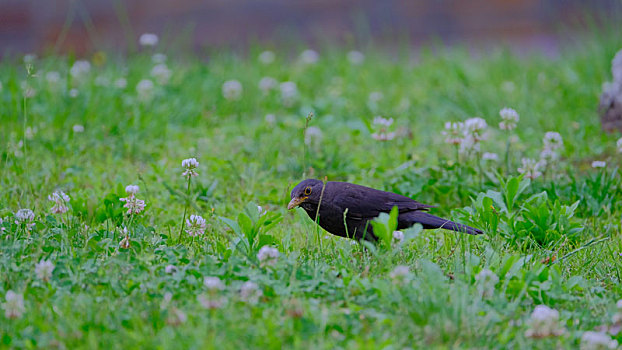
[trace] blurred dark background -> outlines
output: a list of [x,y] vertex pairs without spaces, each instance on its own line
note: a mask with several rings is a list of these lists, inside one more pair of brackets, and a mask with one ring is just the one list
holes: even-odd
[[408,43],[416,45],[432,41],[446,43],[466,43],[471,46],[502,42],[520,48],[531,48],[555,51],[559,38],[569,31],[579,31],[599,23],[603,17],[614,17],[620,13],[622,0],[539,0],[315,0],[311,1],[293,0],[153,0],[149,1],[123,0],[0,0],[0,43],[3,55],[36,52],[74,52],[82,55],[99,49],[132,50],[140,34],[147,32],[158,34],[162,44],[170,46],[183,44],[193,48],[230,46],[243,47],[253,43],[271,44],[296,43],[311,45],[339,43],[359,48],[371,42],[390,45]]

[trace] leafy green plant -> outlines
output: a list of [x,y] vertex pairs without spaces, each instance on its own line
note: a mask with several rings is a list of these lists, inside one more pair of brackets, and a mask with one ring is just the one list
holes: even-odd
[[493,235],[501,235],[507,242],[521,246],[527,241],[532,241],[541,246],[548,246],[563,239],[573,242],[577,242],[580,234],[583,230],[583,224],[574,216],[579,205],[579,201],[569,205],[564,205],[558,200],[550,201],[546,192],[535,194],[521,202],[517,199],[529,187],[529,180],[511,177],[506,181],[502,181],[502,191],[489,190],[485,193],[479,193],[472,206],[456,211],[462,219],[471,221],[474,225],[483,227],[486,231]]
[[231,242],[233,250],[239,250],[248,256],[250,256],[257,252],[262,246],[266,245],[279,244],[278,239],[268,233],[273,227],[281,221],[282,217],[280,213],[267,211],[263,212],[255,203],[250,202],[245,206],[244,211],[239,213],[235,221],[225,217],[219,217],[219,219],[229,226],[234,233],[234,237],[232,237]]
[[567,301],[571,301],[576,299],[571,293],[583,290],[587,287],[587,281],[580,276],[563,277],[563,273],[559,264],[548,266],[539,262],[535,262],[532,255],[523,256],[511,255],[505,258],[499,270],[500,283],[502,291],[512,299],[520,301],[526,298],[531,299],[534,304],[540,304],[553,305]]
[[398,206],[394,206],[391,210],[389,214],[385,213],[381,213],[378,217],[371,221],[374,233],[378,238],[380,245],[385,248],[390,248],[392,243],[393,236],[393,232],[397,230],[399,210]]
[[579,178],[575,175],[571,175],[571,179],[570,188],[574,197],[581,202],[581,207],[586,209],[587,214],[593,216],[600,215],[606,212],[611,212],[614,205],[619,205],[619,198],[622,193],[620,188],[621,182],[617,167],[610,170],[605,169],[595,172],[584,178]]
[[95,217],[96,221],[100,223],[104,222],[109,219],[113,221],[115,225],[119,225],[123,222],[124,216],[124,211],[122,202],[118,199],[124,196],[119,195],[120,191],[114,191],[107,194],[102,201],[100,206],[96,208],[95,213]]

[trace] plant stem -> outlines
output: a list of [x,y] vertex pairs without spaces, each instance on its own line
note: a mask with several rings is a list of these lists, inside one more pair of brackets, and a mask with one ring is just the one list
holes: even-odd
[[305,179],[306,177],[307,164],[306,162],[307,154],[308,148],[307,150],[306,137],[306,132],[308,128],[310,122],[313,117],[313,113],[311,111],[305,119],[305,123],[302,134],[303,142],[303,165],[302,163],[303,169],[302,178]]
[[507,135],[506,146],[505,162],[506,168],[506,175],[509,175],[510,171],[510,149],[511,143],[510,136],[509,132],[505,134]]
[[479,180],[480,188],[483,187],[483,171],[481,163],[481,156],[477,151],[475,154],[477,159],[476,159],[478,170],[479,176]]
[[323,255],[323,251],[319,227],[319,213],[323,198],[324,192],[326,185],[327,181],[327,177],[325,177],[324,180],[323,187],[321,192],[317,210],[316,211],[316,215],[315,219],[316,223],[316,235],[320,249],[320,254]]
[[185,220],[187,213],[189,197],[190,188],[191,184],[191,176],[188,176],[188,182],[186,196],[186,203],[182,220],[181,228],[179,234],[178,243],[181,243],[181,239],[185,224]]

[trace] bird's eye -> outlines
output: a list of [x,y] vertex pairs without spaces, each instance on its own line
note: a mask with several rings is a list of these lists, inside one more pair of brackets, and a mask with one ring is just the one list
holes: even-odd
[[306,187],[304,190],[304,195],[308,195],[307,196],[311,194],[311,187]]

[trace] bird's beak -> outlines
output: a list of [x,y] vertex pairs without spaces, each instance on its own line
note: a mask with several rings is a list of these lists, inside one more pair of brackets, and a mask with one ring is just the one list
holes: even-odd
[[289,203],[287,207],[288,210],[290,210],[298,206],[305,201],[308,197],[294,197]]

